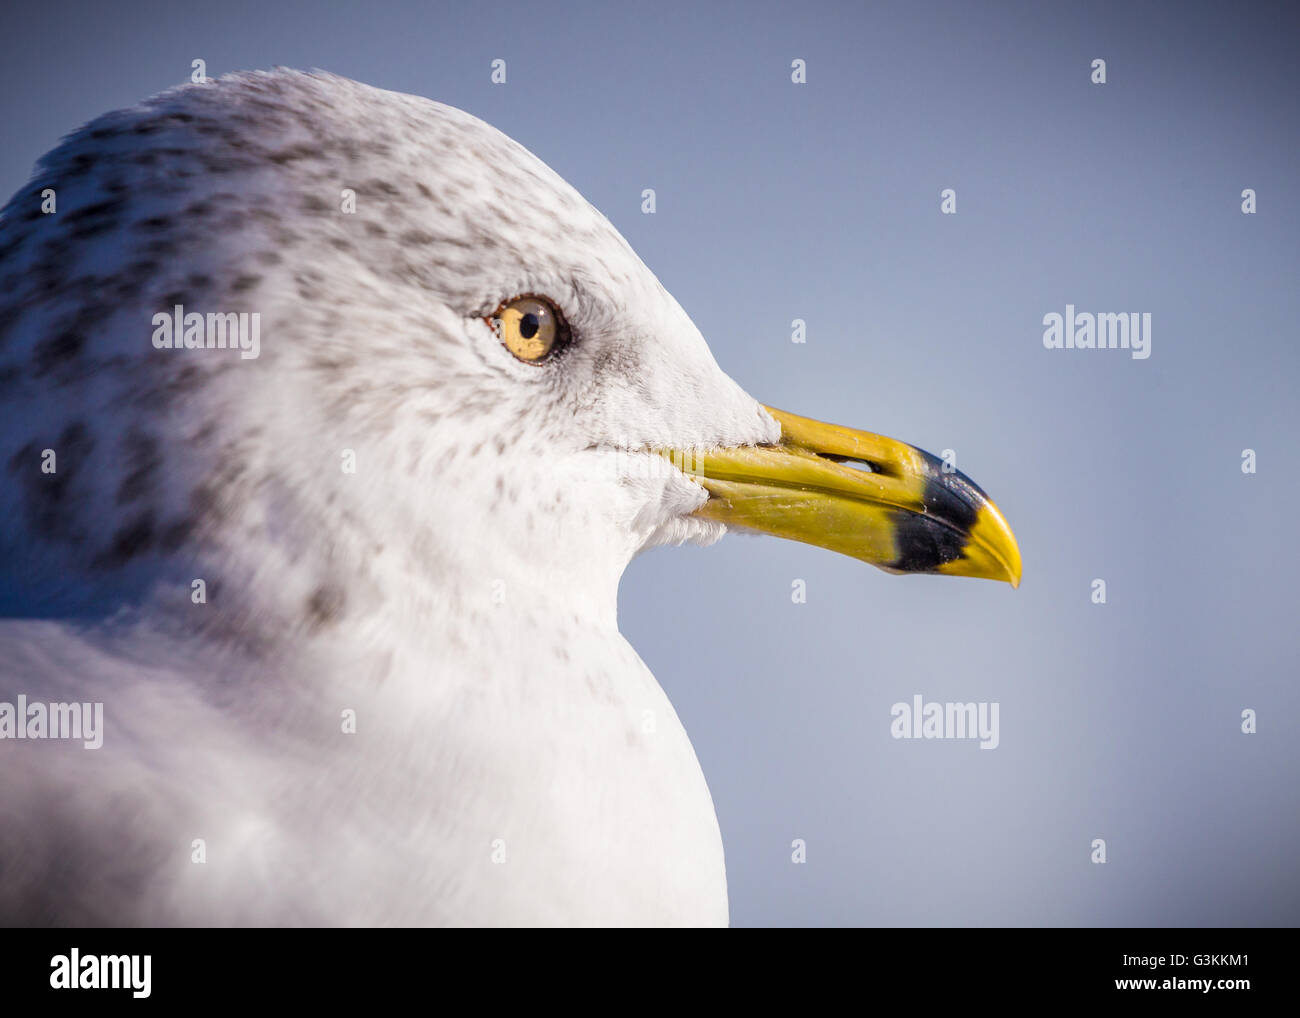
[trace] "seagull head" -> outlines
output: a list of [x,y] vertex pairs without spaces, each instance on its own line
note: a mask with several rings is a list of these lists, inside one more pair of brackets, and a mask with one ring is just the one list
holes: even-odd
[[[423,606],[445,597],[449,582],[510,588],[527,598],[564,593],[575,610],[612,614],[619,575],[637,552],[662,542],[712,542],[730,527],[819,545],[893,572],[925,572],[1019,582],[1021,560],[1010,526],[974,482],[912,445],[764,406],[720,370],[698,328],[604,216],[526,148],[470,115],[436,102],[379,90],[326,74],[281,71],[235,75],[174,90],[89,124],[49,155],[4,212],[1,263],[14,284],[0,309],[7,356],[24,365],[14,404],[12,511],[26,522],[23,555],[58,556],[67,575],[185,579],[203,568],[244,588],[270,590],[310,621],[329,620],[394,591]],[[211,315],[256,314],[257,347],[214,348]],[[45,447],[63,450],[62,506],[25,473]],[[158,315],[174,316],[171,346],[158,343]],[[57,193],[57,214],[38,210],[46,189]]]

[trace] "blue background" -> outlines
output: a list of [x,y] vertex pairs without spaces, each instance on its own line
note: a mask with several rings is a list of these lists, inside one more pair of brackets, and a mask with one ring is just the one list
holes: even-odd
[[[10,195],[59,136],[91,118],[187,79],[196,56],[211,74],[278,65],[318,68],[463,107],[529,146],[607,214],[697,322],[724,369],[763,402],[943,450],[995,497],[1016,530],[1026,564],[1022,589],[967,580],[888,576],[845,557],[770,539],[730,537],[717,547],[658,550],[633,562],[620,591],[621,626],[666,688],[690,732],[714,795],[726,846],[734,924],[1296,924],[1300,917],[1296,648],[1298,368],[1298,19],[1294,5],[884,3],[302,4],[228,1],[219,5],[52,3],[7,18],[0,49],[0,192]],[[1000,701],[1001,747],[890,738],[890,706],[918,692],[930,700]],[[1082,311],[1151,312],[1154,353],[1044,350],[1042,316],[1069,303]],[[941,189],[956,189],[958,214],[940,215]],[[490,61],[507,60],[508,84],[490,84]],[[1258,711],[1258,735],[1240,733],[1242,709]],[[1258,191],[1258,215],[1241,214],[1242,189]],[[1090,84],[1090,62],[1107,60],[1108,83]],[[1106,579],[1108,604],[1090,603],[1092,579]],[[807,60],[807,85],[791,84],[792,59]],[[1092,839],[1107,840],[1108,863],[1090,863]],[[1258,474],[1241,473],[1242,449],[1257,450]],[[790,342],[792,319],[807,321],[807,344]],[[640,214],[645,187],[657,191],[657,214]],[[807,841],[807,864],[791,864],[794,838]],[[793,580],[807,582],[807,604],[791,602]]]

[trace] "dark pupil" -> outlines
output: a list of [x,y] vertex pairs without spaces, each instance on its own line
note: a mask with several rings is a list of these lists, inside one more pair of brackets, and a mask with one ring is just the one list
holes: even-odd
[[538,331],[540,323],[536,314],[532,313],[528,313],[522,316],[519,327],[521,336],[526,339],[530,339],[534,337]]

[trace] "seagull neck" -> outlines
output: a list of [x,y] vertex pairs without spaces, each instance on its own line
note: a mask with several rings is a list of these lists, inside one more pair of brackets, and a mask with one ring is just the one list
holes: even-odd
[[[482,621],[481,614],[516,619],[527,617],[543,625],[548,617],[558,615],[616,628],[617,587],[625,562],[614,562],[609,556],[594,554],[591,549],[565,551],[554,545],[521,551],[508,543],[492,546],[490,542],[462,542],[446,563],[449,568],[411,577],[414,588],[427,591],[438,613],[459,626],[468,614],[474,621]],[[473,546],[481,550],[473,556],[464,553]]]

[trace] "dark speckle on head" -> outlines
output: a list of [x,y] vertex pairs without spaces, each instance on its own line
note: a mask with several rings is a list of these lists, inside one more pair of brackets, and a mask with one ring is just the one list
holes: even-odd
[[77,224],[89,219],[107,219],[115,216],[122,211],[123,201],[119,198],[111,198],[88,205],[75,208],[63,214],[63,221],[65,225]]
[[306,620],[309,625],[316,628],[335,623],[342,617],[346,604],[346,592],[336,585],[323,585],[314,590],[306,603]]
[[158,482],[157,473],[162,463],[162,459],[157,441],[154,437],[138,429],[131,429],[123,440],[123,463],[125,470],[116,497],[117,504],[124,504],[146,497],[154,491]]
[[109,546],[101,551],[96,557],[94,565],[100,568],[113,568],[122,566],[149,551],[154,539],[154,521],[151,513],[147,511],[127,521],[113,533]]
[[[55,443],[48,447],[55,456],[47,460],[45,449],[35,440],[28,441],[11,455],[8,462],[8,469],[17,479],[23,495],[23,511],[28,526],[34,534],[46,540],[64,539],[70,541],[80,541],[80,535],[76,527],[79,495],[84,489],[89,459],[94,449],[94,442],[85,424],[79,421],[66,425]],[[42,469],[48,462],[55,468],[49,473]]]
[[34,352],[34,372],[37,377],[45,376],[63,364],[76,358],[83,350],[86,340],[85,336],[79,332],[70,329],[66,329],[38,343]]
[[635,381],[640,373],[639,357],[635,346],[630,344],[626,346],[612,346],[603,348],[596,356],[593,363],[593,383],[597,387],[607,384],[610,379],[625,379]]

